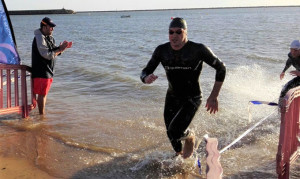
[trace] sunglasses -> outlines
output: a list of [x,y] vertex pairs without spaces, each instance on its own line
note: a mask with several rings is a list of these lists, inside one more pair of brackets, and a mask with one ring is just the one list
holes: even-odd
[[176,31],[170,30],[169,31],[169,35],[173,35],[175,33],[179,35],[182,33],[182,30],[180,29]]

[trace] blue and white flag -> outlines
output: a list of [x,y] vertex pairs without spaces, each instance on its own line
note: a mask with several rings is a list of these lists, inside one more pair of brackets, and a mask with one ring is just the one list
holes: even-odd
[[256,105],[264,104],[272,106],[278,106],[278,104],[273,102],[261,101],[248,101],[251,102],[253,104],[258,104]]
[[7,64],[20,64],[20,58],[17,52],[16,45],[15,41],[12,27],[7,10],[4,0],[1,0],[0,7],[0,63]]

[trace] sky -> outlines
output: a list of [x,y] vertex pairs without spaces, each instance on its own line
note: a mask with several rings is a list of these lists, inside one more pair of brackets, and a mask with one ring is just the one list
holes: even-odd
[[194,8],[204,8],[227,7],[234,7],[257,6],[295,6],[300,6],[300,0],[24,0],[5,0],[6,5],[8,10],[26,10],[49,9],[59,9],[63,8],[67,9],[71,9],[75,11],[96,11],[135,10],[165,9],[171,9]]

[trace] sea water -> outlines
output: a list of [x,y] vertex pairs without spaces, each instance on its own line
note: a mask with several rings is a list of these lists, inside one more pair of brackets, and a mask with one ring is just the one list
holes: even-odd
[[[39,168],[55,177],[68,178],[192,178],[205,177],[205,172],[200,175],[197,166],[193,165],[198,155],[203,164],[203,171],[205,171],[205,143],[202,141],[196,154],[188,160],[173,157],[174,153],[166,134],[163,119],[163,113],[165,94],[168,86],[164,70],[161,65],[155,70],[158,79],[151,85],[144,85],[139,78],[140,72],[150,59],[155,47],[168,41],[168,26],[172,17],[182,17],[187,19],[189,40],[205,44],[226,64],[227,74],[219,98],[219,110],[217,114],[209,114],[205,108],[206,100],[212,89],[215,78],[215,71],[206,64],[199,80],[203,93],[203,102],[190,127],[201,141],[204,134],[218,138],[219,144],[218,148],[222,149],[259,120],[274,112],[267,120],[222,154],[220,160],[224,171],[223,178],[276,178],[276,156],[279,137],[280,115],[275,107],[264,105],[249,105],[249,100],[259,100],[277,102],[282,86],[293,77],[287,74],[284,80],[279,80],[279,75],[284,67],[291,41],[300,38],[300,7],[273,7],[271,8],[240,8],[120,12],[88,12],[69,15],[47,15],[57,24],[53,34],[57,44],[65,40],[73,41],[73,46],[57,58],[54,81],[47,99],[46,115],[41,117],[36,109],[31,112],[29,119],[21,119],[17,116],[1,118],[0,129],[1,153],[10,156],[20,157],[30,160]],[[31,47],[34,30],[38,28],[41,20],[45,15],[28,15],[24,16],[11,16],[19,53],[23,64],[31,66]],[[123,14],[130,15],[130,18],[121,18]],[[295,178],[299,177],[299,173],[293,173]]]

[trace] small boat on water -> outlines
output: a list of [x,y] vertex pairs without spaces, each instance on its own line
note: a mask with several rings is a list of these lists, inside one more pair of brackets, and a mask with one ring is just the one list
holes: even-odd
[[128,15],[122,15],[121,18],[130,18],[132,16]]

